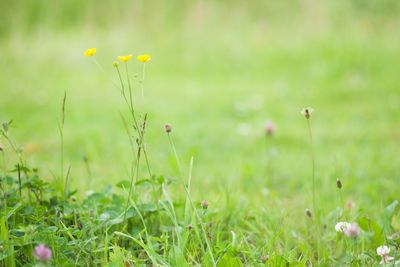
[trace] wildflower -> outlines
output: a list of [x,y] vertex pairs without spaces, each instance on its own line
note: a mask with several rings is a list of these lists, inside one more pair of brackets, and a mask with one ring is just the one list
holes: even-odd
[[382,257],[381,263],[379,264],[388,263],[395,258],[391,257],[389,257],[390,249],[389,247],[385,246],[381,246],[377,248],[377,254]]
[[307,119],[309,119],[311,115],[314,110],[312,108],[306,107],[308,108],[303,108],[301,112],[302,115]]
[[137,56],[137,58],[140,62],[144,63],[148,62],[151,58],[151,55],[145,54]]
[[133,55],[130,55],[126,56],[118,56],[118,59],[124,62],[126,62],[130,60],[132,56]]
[[188,230],[192,230],[193,227],[192,224],[190,224],[187,226]]
[[203,200],[201,203],[201,205],[203,209],[207,209],[209,205],[210,204],[206,201],[208,200]]
[[276,128],[274,124],[275,123],[270,122],[272,121],[267,121],[265,124],[265,130],[267,135],[271,135],[275,132]]
[[35,251],[33,255],[38,261],[45,262],[49,261],[52,255],[50,248],[46,247],[46,246],[42,244],[35,247]]
[[360,232],[360,228],[356,222],[352,222],[354,223],[351,223],[350,227],[346,229],[345,230],[344,232],[346,236],[355,238],[358,237],[358,236]]
[[170,133],[172,131],[172,127],[170,123],[166,123],[165,125],[165,129],[167,133]]
[[340,190],[342,188],[342,184],[340,179],[338,177],[337,180],[337,186]]
[[84,52],[84,55],[89,56],[89,57],[94,55],[96,52],[96,48],[92,48],[87,50]]
[[306,211],[306,215],[311,218],[312,216],[312,215],[311,211],[307,209]]
[[348,207],[350,209],[354,208],[355,204],[353,201],[349,200],[347,201],[346,202],[346,207]]
[[347,222],[339,222],[335,225],[335,229],[337,232],[341,232],[343,233],[348,230],[351,226],[351,224]]
[[120,64],[116,61],[114,61],[113,65],[114,67],[118,67],[119,65]]

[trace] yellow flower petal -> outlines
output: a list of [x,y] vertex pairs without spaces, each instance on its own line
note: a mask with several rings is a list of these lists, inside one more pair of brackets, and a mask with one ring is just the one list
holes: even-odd
[[96,48],[91,48],[93,49],[89,49],[84,52],[84,55],[89,56],[93,56],[96,52]]
[[118,59],[124,62],[126,62],[130,60],[132,56],[133,55],[130,55],[126,56],[118,56]]
[[151,59],[151,55],[145,54],[144,55],[140,55],[136,58],[141,62],[145,63],[147,62]]

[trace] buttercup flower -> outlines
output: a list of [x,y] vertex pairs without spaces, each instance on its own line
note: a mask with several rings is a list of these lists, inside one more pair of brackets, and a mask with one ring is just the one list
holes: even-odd
[[380,264],[388,263],[395,258],[392,257],[389,257],[390,249],[389,247],[385,246],[381,246],[377,248],[377,254],[382,257]]
[[275,132],[276,128],[273,122],[269,121],[268,120],[265,124],[265,130],[267,135],[271,135]]
[[301,113],[306,119],[309,119],[311,115],[314,110],[312,108],[306,107],[308,108],[303,108],[303,111],[302,109]]
[[129,61],[132,57],[132,55],[127,55],[129,56],[118,56],[118,59],[124,62],[125,62]]
[[92,48],[87,50],[84,52],[84,55],[89,56],[93,56],[96,52],[96,48]]
[[33,255],[38,261],[46,262],[46,261],[50,260],[51,256],[52,256],[52,252],[51,252],[50,248],[46,247],[46,246],[42,244],[35,247],[35,251]]
[[137,56],[137,58],[140,62],[144,63],[148,62],[151,58],[151,55],[145,54]]
[[351,224],[347,222],[338,222],[335,226],[335,230],[338,232],[344,233],[346,231],[351,227]]
[[355,238],[359,235],[360,231],[360,228],[356,222],[352,222],[354,223],[351,223],[350,227],[346,229],[345,230],[344,232],[346,236],[350,237],[354,237]]

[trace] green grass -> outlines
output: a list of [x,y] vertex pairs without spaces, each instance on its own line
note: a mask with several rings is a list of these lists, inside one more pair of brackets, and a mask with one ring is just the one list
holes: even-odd
[[[395,1],[337,1],[333,3],[316,1],[268,3],[255,2],[244,7],[240,2],[198,3],[182,6],[177,2],[168,6],[156,0],[153,8],[144,2],[112,4],[90,8],[90,3],[80,11],[72,4],[63,3],[66,12],[54,15],[40,4],[34,5],[10,4],[7,11],[21,10],[1,26],[0,121],[13,119],[12,137],[25,147],[23,155],[30,166],[39,168],[40,177],[50,182],[59,174],[60,148],[57,123],[60,119],[63,94],[67,92],[66,115],[64,131],[64,171],[71,165],[70,187],[80,189],[76,194],[79,203],[85,200],[87,190],[102,191],[106,185],[129,179],[132,156],[129,143],[120,115],[129,116],[120,94],[113,86],[112,81],[118,82],[112,63],[118,55],[147,53],[153,56],[146,69],[145,98],[141,98],[140,87],[134,88],[135,104],[140,112],[148,114],[146,141],[152,172],[158,175],[178,178],[179,171],[164,128],[166,121],[172,124],[174,142],[181,161],[184,177],[188,178],[190,159],[194,157],[191,187],[191,197],[196,204],[207,198],[222,241],[231,240],[230,230],[238,234],[235,251],[246,265],[268,251],[272,254],[299,260],[300,254],[310,260],[315,247],[306,230],[311,224],[304,211],[312,208],[311,152],[306,120],[299,113],[304,106],[312,106],[315,110],[311,119],[316,159],[316,195],[321,224],[326,223],[328,228],[323,236],[332,254],[341,254],[331,243],[337,217],[329,213],[341,205],[336,186],[337,177],[343,181],[343,201],[353,200],[357,205],[347,219],[357,220],[365,215],[377,221],[384,208],[398,198],[400,125],[400,93],[398,89],[398,70],[400,66],[398,19],[400,9]],[[167,189],[172,201],[178,203],[178,221],[182,219],[186,195],[179,180]],[[265,138],[264,123],[267,118],[275,123],[278,129],[272,138]],[[97,47],[96,59],[105,69],[106,75],[83,52],[90,47]],[[395,229],[400,228],[400,219],[398,211],[391,222]],[[141,72],[139,61],[130,65],[133,72]],[[8,156],[6,164],[10,170],[16,159]],[[147,178],[143,161],[140,178]],[[282,230],[282,234],[268,246],[268,242]],[[121,5],[132,11],[132,15],[120,10]],[[170,250],[177,262],[179,251]],[[150,235],[159,233],[155,223]],[[197,229],[198,238],[203,241],[201,229]],[[88,157],[89,174],[83,157]],[[125,196],[123,190],[114,187],[115,191]],[[148,195],[141,203],[152,200]],[[252,256],[246,260],[247,249]]]

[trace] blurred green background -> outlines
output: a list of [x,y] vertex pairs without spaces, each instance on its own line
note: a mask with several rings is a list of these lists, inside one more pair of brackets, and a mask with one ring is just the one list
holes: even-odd
[[[2,121],[14,119],[11,135],[25,148],[24,156],[32,166],[37,166],[45,179],[51,180],[59,171],[60,151],[57,124],[60,118],[63,93],[67,91],[67,108],[65,132],[65,165],[71,165],[71,183],[80,189],[81,194],[90,189],[99,190],[106,184],[128,178],[131,157],[128,139],[121,121],[120,112],[129,116],[119,92],[111,84],[118,79],[112,64],[118,55],[147,53],[153,56],[146,69],[145,98],[141,98],[139,86],[135,88],[135,104],[141,113],[148,113],[147,145],[153,171],[166,177],[176,177],[177,169],[164,128],[166,122],[172,123],[174,140],[186,173],[192,154],[194,158],[193,192],[197,198],[208,198],[213,203],[228,200],[253,205],[291,207],[292,212],[302,212],[311,205],[311,163],[307,124],[299,111],[308,105],[315,109],[311,121],[314,137],[318,201],[330,209],[337,205],[336,178],[342,178],[345,199],[351,199],[366,210],[374,212],[397,197],[400,178],[400,98],[399,81],[400,59],[400,4],[399,0],[271,1],[89,1],[1,0],[0,5],[0,117]],[[96,59],[104,68],[106,75],[82,52],[91,47],[97,47]],[[276,123],[277,130],[272,138],[266,138],[264,124],[267,119]],[[141,73],[142,64],[133,59],[130,64],[131,73]],[[87,173],[84,157],[88,157],[91,175]],[[12,158],[6,163],[11,166]]]

